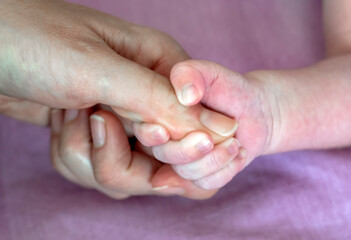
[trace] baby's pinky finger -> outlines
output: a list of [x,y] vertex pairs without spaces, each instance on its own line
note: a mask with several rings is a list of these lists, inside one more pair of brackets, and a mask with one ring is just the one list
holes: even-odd
[[213,174],[197,180],[194,180],[193,183],[200,188],[204,189],[205,190],[218,189],[224,186],[229,182],[231,181],[234,176],[238,173],[245,167],[246,161],[245,157],[246,155],[246,150],[242,147],[239,154],[235,159],[230,162],[223,168],[217,172]]

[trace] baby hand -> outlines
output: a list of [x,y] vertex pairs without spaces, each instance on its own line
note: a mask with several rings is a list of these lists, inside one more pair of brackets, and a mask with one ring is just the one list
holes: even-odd
[[[236,131],[235,139],[231,138],[213,147],[209,144],[205,151],[194,151],[197,141],[195,140],[207,135],[200,132],[192,132],[180,141],[169,141],[168,143],[152,148],[156,158],[164,162],[172,164],[173,168],[178,175],[184,178],[192,180],[194,184],[204,189],[214,189],[222,187],[257,156],[267,152],[270,142],[271,129],[272,121],[270,107],[266,98],[262,84],[254,79],[249,79],[246,75],[241,75],[215,63],[204,61],[189,60],[178,64],[173,67],[171,74],[171,81],[176,91],[178,100],[184,105],[191,106],[200,102],[209,108],[236,119],[240,128]],[[137,134],[141,140],[146,134]]]

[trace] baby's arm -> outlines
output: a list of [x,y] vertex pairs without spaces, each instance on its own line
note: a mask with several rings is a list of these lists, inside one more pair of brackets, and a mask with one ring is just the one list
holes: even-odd
[[[272,134],[272,141],[271,146],[268,152],[276,152],[299,149],[307,149],[341,147],[351,145],[351,25],[351,2],[347,0],[336,1],[324,0],[323,5],[325,38],[327,55],[325,59],[307,68],[290,71],[256,71],[247,75],[261,80],[265,83],[267,91],[270,86],[279,91],[271,97],[277,97],[280,111],[280,120],[277,125]],[[271,102],[276,102],[273,98]]]
[[247,78],[253,78],[261,82],[264,87],[272,112],[274,123],[271,134],[269,146],[264,153],[273,153],[301,149],[311,149],[341,147],[351,145],[351,55],[346,53],[345,55],[334,56],[326,59],[310,67],[303,69],[288,71],[258,71],[247,74]]

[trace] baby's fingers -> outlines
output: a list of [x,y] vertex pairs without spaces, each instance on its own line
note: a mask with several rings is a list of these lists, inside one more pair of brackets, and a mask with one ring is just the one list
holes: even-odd
[[[228,103],[228,93],[242,88],[242,76],[219,65],[211,62],[195,60],[188,60],[177,64],[172,69],[170,77],[171,82],[180,103],[185,106],[193,106],[200,102],[204,103],[208,106],[217,111],[229,113],[226,109],[235,103]],[[236,79],[234,80],[230,80],[228,79]]]
[[215,189],[211,190],[206,190],[202,189],[197,186],[192,182],[184,179],[178,176],[174,171],[170,165],[165,164],[156,172],[151,181],[152,182],[153,190],[156,194],[157,193],[169,195],[180,195],[187,198],[196,199],[206,199],[211,197],[219,190]]
[[195,180],[200,179],[215,173],[219,171],[223,168],[236,157],[238,156],[239,152],[239,148],[240,146],[238,141],[234,138],[230,138],[224,142],[219,144],[215,146],[213,150],[200,159],[196,161],[189,163],[185,164],[173,165],[173,168],[178,175],[188,180]]
[[200,188],[205,190],[218,189],[222,187],[232,180],[233,177],[244,168],[246,164],[246,160],[245,158],[246,152],[244,149],[240,149],[240,153],[239,154],[235,159],[231,161],[224,167],[215,173],[213,174],[197,180],[193,181],[194,184]]
[[[186,62],[179,63],[174,66],[171,71],[170,79],[172,84],[174,88],[178,99],[181,104],[185,106],[191,106],[196,104],[201,101],[205,94],[206,88],[206,84],[205,79],[202,72],[192,65],[193,61],[184,61]],[[208,71],[208,69],[205,70]]]
[[207,153],[212,150],[214,144],[211,137],[207,134],[202,132],[194,132],[190,133],[182,139],[178,141],[170,141],[165,144],[159,146],[155,146],[152,150],[155,158],[165,163],[176,164],[184,164],[198,160],[202,157]]
[[133,123],[133,131],[135,136],[143,145],[148,147],[153,146],[164,144],[169,140],[170,136],[169,132],[163,127],[162,126],[158,124],[146,123]]

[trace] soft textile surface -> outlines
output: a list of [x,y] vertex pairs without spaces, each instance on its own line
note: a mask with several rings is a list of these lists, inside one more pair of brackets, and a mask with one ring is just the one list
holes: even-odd
[[[234,239],[242,240],[251,239],[316,239],[320,240],[351,239],[351,206],[350,202],[351,192],[349,185],[351,181],[351,149],[324,151],[303,151],[262,157],[258,159],[213,198],[202,202],[187,200],[180,198],[136,197],[121,201],[114,201],[94,191],[82,189],[64,180],[51,168],[49,158],[49,134],[47,130],[22,123],[0,116],[0,239],[8,240],[15,239],[37,240],[74,239]],[[174,36],[194,58],[212,60],[241,72],[261,68],[291,68],[305,66],[323,57],[323,47],[321,17],[321,2],[313,0],[219,0],[180,0],[165,1],[161,0],[139,1],[105,0],[83,1],[79,2],[131,21],[160,29]]]

